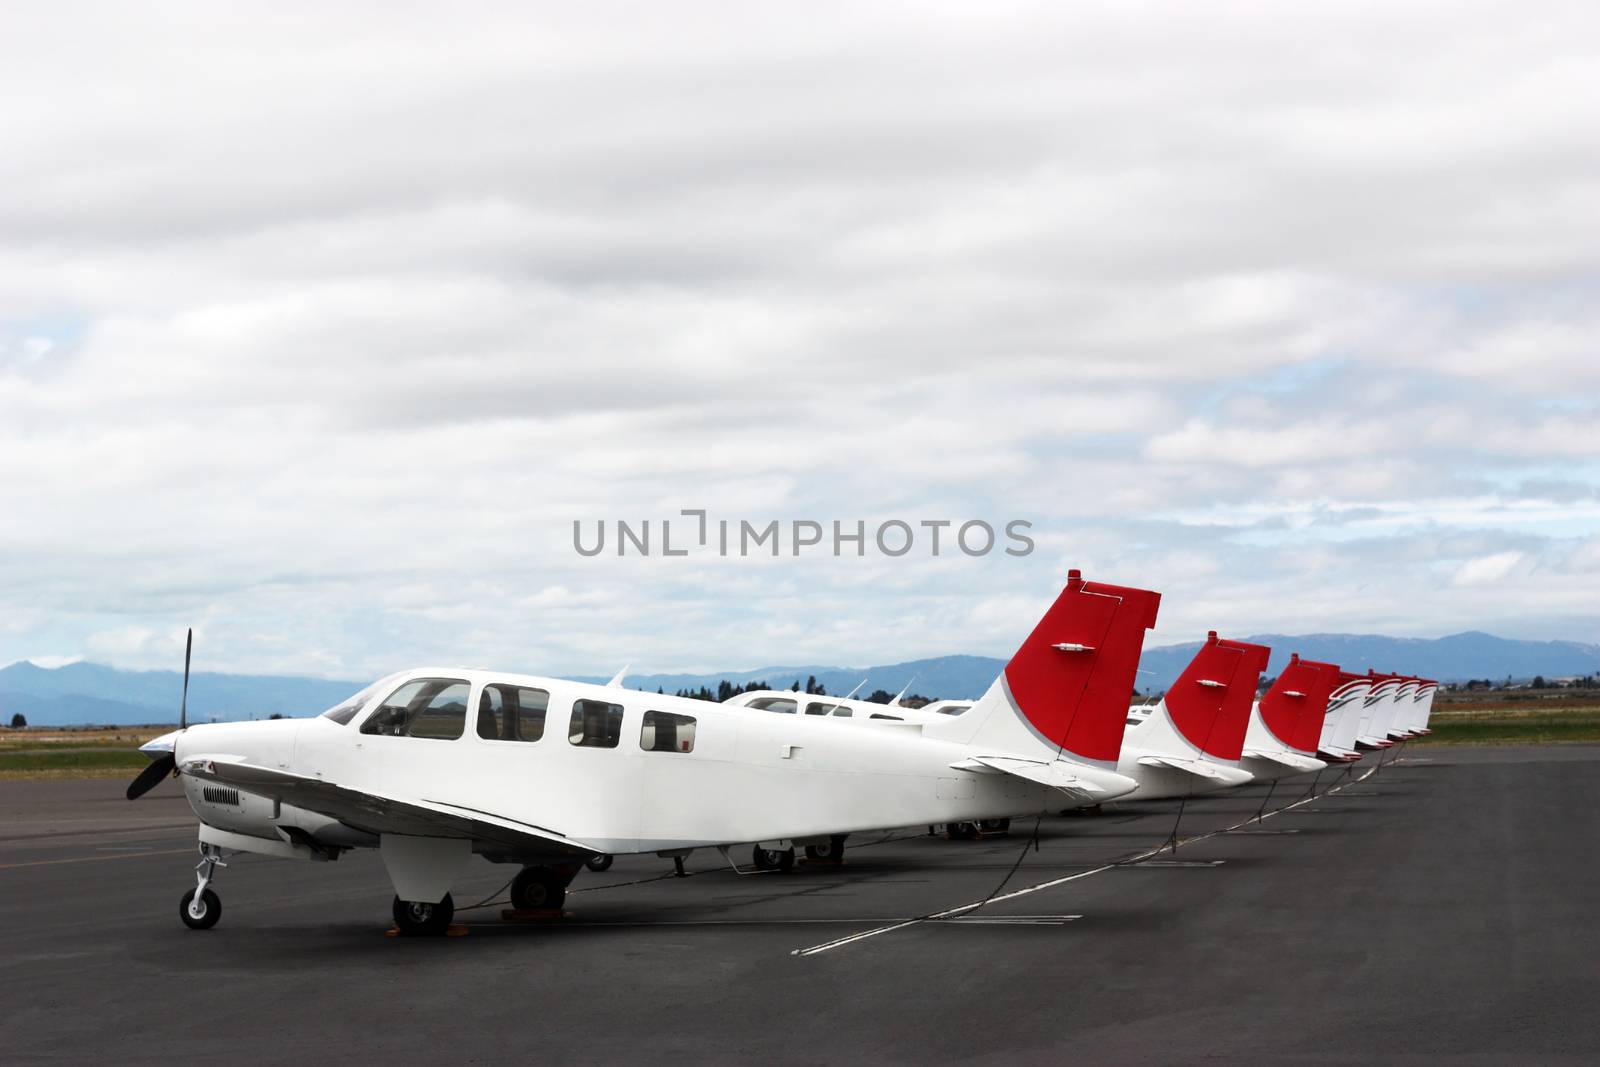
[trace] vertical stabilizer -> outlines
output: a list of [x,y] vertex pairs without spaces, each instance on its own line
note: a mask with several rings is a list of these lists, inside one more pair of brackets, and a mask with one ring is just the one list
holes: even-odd
[[965,714],[924,726],[924,735],[971,745],[986,751],[1053,758],[1057,755],[1114,765],[1119,751],[1145,632],[1155,625],[1161,595],[1151,591],[1084,581],[1078,570],[1071,570],[1066,586],[1013,656],[988,692]]
[[1296,652],[1260,701],[1260,715],[1272,738],[1291,751],[1314,755],[1320,742],[1332,692],[1339,673],[1337,666],[1301,659]]

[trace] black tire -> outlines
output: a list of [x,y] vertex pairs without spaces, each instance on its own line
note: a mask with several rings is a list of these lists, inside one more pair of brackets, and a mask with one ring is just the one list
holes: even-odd
[[979,831],[977,823],[969,821],[949,823],[946,829],[949,837],[954,840],[972,840],[977,838]]
[[809,845],[805,846],[805,853],[808,859],[818,861],[841,862],[844,853],[845,835],[832,835],[827,843]]
[[180,903],[180,916],[185,925],[191,929],[200,930],[210,929],[219,921],[221,913],[220,898],[210,888],[206,888],[200,897],[201,914],[197,917],[191,914],[190,905],[195,896],[195,891],[191,890],[184,895]]
[[513,907],[519,910],[559,910],[564,903],[568,881],[549,868],[537,867],[525,867],[512,882],[510,897]]
[[585,862],[586,869],[597,873],[609,870],[614,861],[614,857],[608,854],[598,854],[588,858]]
[[439,903],[402,901],[397,895],[393,900],[392,913],[396,926],[403,936],[442,936],[447,932],[453,917],[453,898],[447,893]]
[[774,850],[764,849],[759,844],[753,847],[753,865],[760,870],[775,870],[781,872],[791,871],[795,861],[795,852],[793,848],[781,850]]
[[986,833],[1003,833],[1009,831],[1010,821],[1008,817],[1001,819],[990,819],[980,820],[978,824],[980,830]]

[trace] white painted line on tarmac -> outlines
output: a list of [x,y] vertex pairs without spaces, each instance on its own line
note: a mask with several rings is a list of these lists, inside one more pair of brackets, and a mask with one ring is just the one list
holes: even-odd
[[[959,906],[918,918],[893,923],[801,949],[791,950],[791,956],[807,957],[821,954],[924,923],[949,919],[986,906],[1053,888],[1123,866],[1134,865],[1165,852],[1168,846],[1164,843],[1158,847],[1122,861],[1106,864],[1092,869]],[[1183,844],[1200,841],[1244,828],[1286,811],[1291,811],[1320,798],[1316,796],[1308,796],[1289,805],[1251,818],[1235,826],[1184,839]],[[1325,797],[1341,790],[1344,786],[1335,786],[1320,796]],[[1376,769],[1370,769],[1354,782],[1364,781]]]

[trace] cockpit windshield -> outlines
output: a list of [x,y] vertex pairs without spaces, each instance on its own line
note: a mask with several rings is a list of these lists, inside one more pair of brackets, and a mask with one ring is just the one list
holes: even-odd
[[405,672],[397,672],[373,682],[355,694],[322,713],[321,717],[328,718],[342,725],[348,724],[355,716],[379,691],[387,688]]

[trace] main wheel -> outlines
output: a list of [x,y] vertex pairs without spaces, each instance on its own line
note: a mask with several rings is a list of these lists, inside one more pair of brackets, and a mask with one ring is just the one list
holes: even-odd
[[598,854],[588,858],[585,862],[585,866],[591,871],[596,872],[603,872],[611,868],[615,857],[608,854]]
[[537,910],[560,909],[564,903],[567,881],[551,869],[539,867],[525,867],[512,882],[510,896],[513,907],[519,910]]
[[393,900],[392,912],[394,921],[403,936],[439,936],[446,933],[453,917],[454,908],[452,896],[447,893],[439,903],[404,901],[397,896]]
[[953,840],[971,840],[977,838],[979,831],[978,826],[975,822],[966,821],[947,824],[947,836]]
[[180,903],[180,916],[185,925],[192,929],[201,930],[212,928],[220,920],[221,909],[220,898],[210,888],[206,888],[200,897],[199,902],[195,902],[195,891],[191,890],[184,895]]
[[808,845],[804,848],[808,860],[821,861],[839,862],[843,856],[845,840],[845,835],[832,835],[827,843]]
[[773,870],[784,872],[791,870],[795,861],[795,853],[793,849],[764,849],[759,845],[755,845],[753,851],[753,865],[760,870]]
[[983,832],[990,833],[994,833],[1009,832],[1010,818],[1004,818],[1002,819],[988,819],[979,821],[979,827]]

